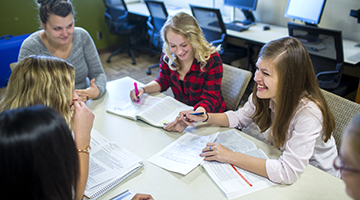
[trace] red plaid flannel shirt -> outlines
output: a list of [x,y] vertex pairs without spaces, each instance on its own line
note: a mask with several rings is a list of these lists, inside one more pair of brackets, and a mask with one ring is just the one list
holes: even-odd
[[203,67],[203,70],[200,69],[200,63],[196,62],[195,58],[190,69],[184,78],[183,83],[184,92],[182,89],[179,78],[179,73],[175,70],[171,70],[168,65],[163,59],[169,59],[163,54],[161,55],[160,64],[160,72],[158,78],[154,80],[158,82],[161,87],[161,92],[167,90],[170,86],[176,99],[188,105],[193,106],[195,111],[199,106],[205,108],[206,112],[216,113],[226,111],[226,106],[224,100],[221,93],[221,82],[223,74],[223,68],[222,61],[218,52],[211,54],[211,55],[207,62],[206,66]]

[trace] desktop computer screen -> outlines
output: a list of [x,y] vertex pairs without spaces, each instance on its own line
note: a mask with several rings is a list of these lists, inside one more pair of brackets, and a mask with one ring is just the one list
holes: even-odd
[[321,17],[325,4],[326,0],[288,0],[288,3],[285,12],[284,17],[294,19],[300,20],[304,22],[309,25],[317,25],[320,21]]
[[244,21],[238,21],[246,25],[253,24],[255,23],[255,19],[252,13],[256,8],[257,2],[257,0],[224,0],[224,5],[235,7],[241,9],[241,10],[244,14],[246,18],[246,20]]

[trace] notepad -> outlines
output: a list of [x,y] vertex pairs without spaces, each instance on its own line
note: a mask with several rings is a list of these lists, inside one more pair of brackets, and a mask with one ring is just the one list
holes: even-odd
[[130,100],[126,101],[119,102],[117,105],[111,106],[107,109],[107,112],[119,115],[120,116],[136,120],[140,119],[141,120],[147,122],[147,123],[156,127],[164,127],[164,124],[171,122],[178,116],[179,112],[186,110],[193,110],[193,107],[187,105],[173,98],[174,97],[167,96],[164,98],[160,98],[147,95],[142,95],[140,102],[134,102]]
[[114,142],[109,142],[104,136],[94,129],[93,129],[91,133],[91,140],[90,145],[92,149],[89,160],[89,172],[88,179],[84,194],[87,199],[91,199],[93,200],[98,198],[117,185],[123,181],[143,166],[143,162],[141,158],[132,153],[125,149],[120,147]]

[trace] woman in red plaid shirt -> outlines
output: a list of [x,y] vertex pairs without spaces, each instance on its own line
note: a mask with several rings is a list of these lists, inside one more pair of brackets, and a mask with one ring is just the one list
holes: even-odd
[[[195,111],[200,112],[222,113],[226,108],[224,100],[221,93],[221,83],[223,72],[222,60],[217,52],[219,49],[208,43],[203,36],[203,33],[195,18],[185,13],[181,12],[174,16],[170,16],[164,25],[161,31],[161,36],[164,42],[162,55],[160,61],[160,72],[158,78],[148,84],[139,90],[139,95],[136,97],[134,89],[130,95],[132,100],[137,101],[145,92],[150,93],[166,91],[170,86],[176,99],[188,105],[193,106]],[[175,120],[164,127],[165,130],[182,132],[187,126],[180,118],[176,118]]]

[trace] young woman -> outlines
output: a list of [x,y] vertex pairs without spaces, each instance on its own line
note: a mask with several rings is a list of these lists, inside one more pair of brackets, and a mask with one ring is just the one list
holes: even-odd
[[[193,106],[197,112],[212,112],[216,113],[225,111],[226,108],[224,100],[221,94],[221,83],[223,71],[222,61],[215,47],[208,43],[203,36],[203,33],[195,18],[185,13],[181,12],[174,16],[170,16],[164,25],[161,31],[161,37],[164,42],[163,47],[163,53],[160,60],[160,72],[159,77],[142,88],[139,89],[139,95],[136,97],[134,89],[130,95],[132,100],[137,101],[145,92],[150,93],[166,91],[170,86],[176,99],[188,105]],[[169,131],[176,131],[181,132],[188,126],[178,118],[173,122],[164,128]]]
[[360,115],[357,115],[349,125],[345,131],[343,137],[342,143],[340,151],[340,155],[334,160],[334,167],[340,170],[342,178],[345,183],[346,187],[346,191],[349,196],[356,200],[360,200],[360,193],[359,189],[360,181]]
[[[42,105],[35,105],[35,106],[9,110],[0,113],[0,185],[2,188],[2,198],[7,199],[13,199],[15,194],[17,199],[51,199],[55,200],[72,199],[82,199],[82,193],[78,194],[77,185],[80,174],[79,167],[79,156],[69,128],[63,117],[55,110]],[[83,126],[75,128],[87,129],[83,131],[84,135],[77,135],[77,138],[82,137],[88,144],[90,141],[90,135],[86,134],[91,130],[93,117],[88,113],[92,113],[85,107],[83,102],[75,102],[75,108],[74,119],[76,125],[79,120],[83,122],[88,120],[89,124],[82,123]],[[151,195],[140,194],[136,194],[133,200],[139,200],[152,199]],[[75,131],[78,134],[82,132]]]
[[100,97],[104,94],[106,85],[106,77],[95,45],[92,39],[86,30],[75,26],[74,19],[74,11],[70,0],[36,0],[40,4],[39,13],[40,19],[43,30],[38,31],[30,35],[23,43],[21,47],[18,60],[19,62],[26,57],[32,55],[41,55],[58,57],[65,60],[69,63],[73,65],[76,73],[75,80],[75,87],[79,96],[79,101],[85,101],[89,99],[95,99]]
[[[83,102],[78,103],[78,96],[74,90],[74,83],[75,75],[73,67],[63,60],[55,57],[35,56],[31,56],[21,60],[12,73],[10,77],[4,98],[0,102],[0,112],[7,110],[41,104],[55,109],[63,116],[68,125],[74,132],[76,146],[79,150],[79,156],[80,176],[77,182],[77,189],[75,199],[81,199],[86,185],[88,175],[89,161],[89,154],[80,152],[89,148],[90,140],[90,133],[94,117]],[[76,113],[82,113],[83,118],[77,116],[82,115]],[[72,110],[75,112],[72,116]]]
[[[77,149],[78,155],[78,162],[79,168],[76,176],[70,176],[77,179],[72,186],[75,191],[75,195],[72,199],[81,199],[83,195],[87,181],[88,176],[89,164],[90,134],[94,118],[93,114],[86,106],[84,102],[78,101],[78,96],[74,90],[74,85],[75,73],[73,67],[65,61],[56,57],[36,56],[29,56],[20,61],[12,73],[10,77],[4,98],[0,102],[0,112],[13,109],[41,104],[56,109],[65,120],[68,130],[70,126],[74,134],[75,143],[72,147]],[[68,150],[66,146],[60,145],[55,145],[55,150],[59,153]],[[153,199],[150,195],[137,194],[133,199]],[[43,122],[53,129],[55,125],[50,126],[53,123],[58,122],[56,117],[56,119]],[[50,155],[44,154],[42,161],[54,161],[50,158],[56,155]],[[34,124],[34,132],[39,130],[42,126]],[[57,132],[61,131],[71,137],[71,131],[57,130]],[[33,157],[31,156],[27,159],[35,165],[37,161],[30,161]],[[54,188],[49,191],[41,191],[50,195]],[[45,132],[39,132],[39,134],[46,134],[50,130],[46,129]],[[26,191],[17,188],[10,191]],[[14,123],[10,126],[21,126],[21,124]],[[57,141],[56,137],[48,143]],[[51,180],[47,177],[53,177],[42,175],[42,177]],[[27,198],[28,192],[22,192]],[[62,188],[67,183],[61,182]],[[42,150],[34,150],[34,154]],[[58,159],[64,159],[61,154]],[[32,138],[24,136],[22,139]],[[26,134],[35,134],[30,131]],[[63,196],[58,199],[71,199],[69,198],[62,198]],[[54,198],[44,198],[39,199],[56,199]],[[51,138],[53,133],[48,133]],[[44,184],[49,183],[44,180]],[[6,185],[6,181],[1,183]],[[72,168],[71,164],[67,167]],[[27,141],[29,144],[33,141]],[[37,147],[43,146],[37,144]],[[47,168],[52,170],[52,167]],[[12,195],[15,193],[8,193]],[[55,187],[54,185],[48,186]],[[71,144],[66,145],[71,146]]]
[[272,159],[259,159],[244,154],[231,151],[220,144],[210,142],[203,150],[202,156],[207,160],[213,160],[226,163],[230,163],[268,178],[275,183],[290,184],[296,181],[309,163],[339,178],[339,174],[333,167],[332,162],[337,155],[335,141],[331,134],[335,126],[334,118],[324,98],[318,85],[310,58],[305,48],[298,39],[290,37],[286,37],[271,41],[262,47],[256,64],[257,68],[254,79],[256,83],[252,94],[245,105],[237,111],[230,111],[220,114],[209,113],[199,116],[188,115],[193,111],[185,111],[180,113],[182,120],[193,127],[192,121],[206,121],[215,125],[243,128],[255,122],[265,137],[273,147],[282,149],[283,154],[278,160]]

